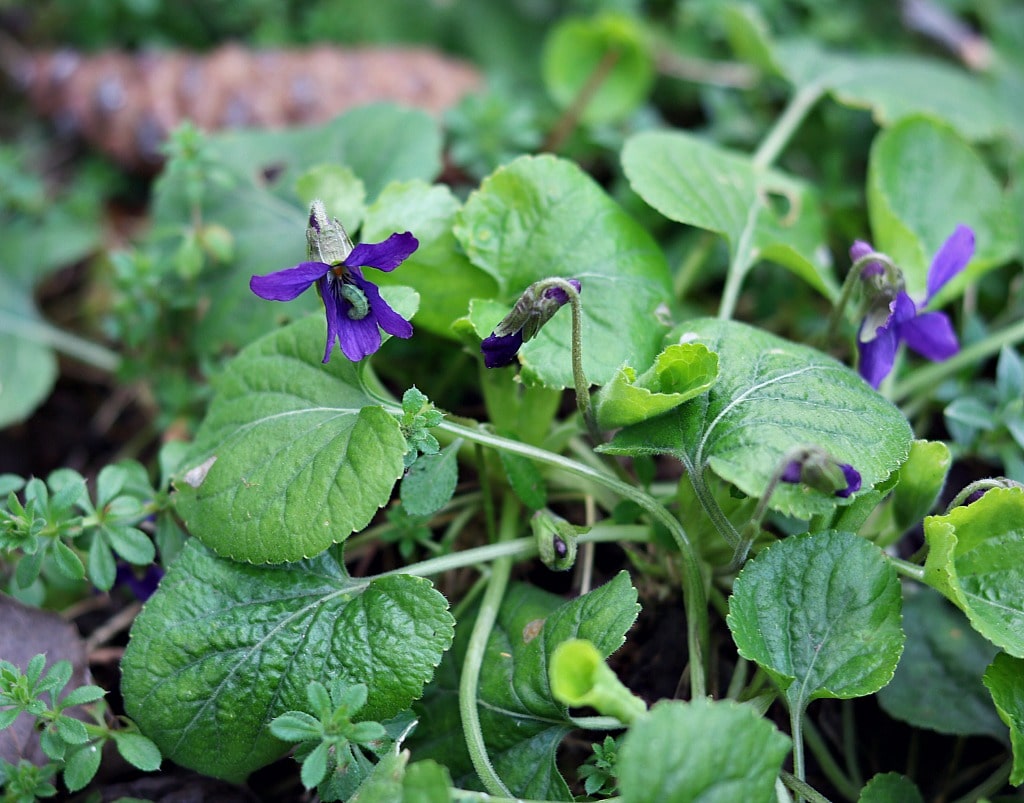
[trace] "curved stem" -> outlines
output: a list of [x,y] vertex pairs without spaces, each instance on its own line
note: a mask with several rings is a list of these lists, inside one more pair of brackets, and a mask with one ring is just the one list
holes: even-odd
[[[470,638],[462,668],[459,690],[459,706],[466,745],[475,770],[488,792],[511,797],[511,793],[496,772],[488,756],[479,718],[478,697],[480,671],[487,645],[511,574],[512,560],[508,555],[496,560],[492,566],[492,572]],[[499,542],[509,541],[514,536],[519,509],[514,497],[506,496],[499,531]]]
[[606,473],[560,455],[523,443],[503,438],[481,429],[444,421],[437,429],[462,437],[471,442],[517,454],[599,484],[625,498],[637,503],[670,532],[681,554],[684,565],[683,593],[687,620],[688,642],[691,664],[691,694],[694,698],[706,695],[706,686],[704,662],[708,654],[709,634],[707,605],[703,577],[696,553],[678,519],[662,505],[643,491]]
[[825,88],[822,84],[814,82],[803,87],[792,96],[787,106],[763,140],[753,156],[754,167],[758,169],[766,169],[774,163],[810,110],[824,94]]

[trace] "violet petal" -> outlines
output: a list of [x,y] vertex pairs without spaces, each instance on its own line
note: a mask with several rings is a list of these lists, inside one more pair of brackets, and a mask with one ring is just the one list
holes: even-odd
[[518,352],[523,343],[522,331],[518,330],[510,334],[501,336],[492,335],[482,341],[481,350],[484,356],[485,366],[489,368],[503,367],[514,363]]
[[938,361],[947,359],[959,351],[959,344],[950,319],[943,312],[930,312],[918,315],[913,319],[902,324],[899,329],[900,335],[908,347],[929,360]]
[[957,226],[953,233],[942,245],[933,260],[927,275],[927,293],[925,304],[947,283],[964,269],[974,255],[975,247],[975,235],[971,228],[962,224]]
[[374,318],[377,324],[387,333],[400,338],[406,339],[412,336],[413,330],[411,323],[394,310],[382,297],[377,286],[356,273],[357,269],[352,269],[356,285],[363,291],[369,303],[370,313],[369,317]]
[[895,326],[884,326],[878,328],[875,338],[867,342],[858,341],[858,348],[860,357],[858,366],[859,374],[876,390],[891,370],[894,363],[898,341]]
[[418,248],[418,240],[409,232],[392,234],[388,239],[380,243],[373,244],[361,243],[356,246],[345,260],[344,264],[348,267],[372,267],[385,272],[389,272],[396,268]]
[[847,482],[846,488],[836,492],[836,496],[846,498],[859,491],[861,487],[862,481],[860,473],[849,464],[838,464]]
[[292,300],[308,289],[313,282],[321,278],[330,270],[330,266],[319,262],[304,262],[296,266],[269,274],[261,276],[252,276],[249,285],[253,293],[266,300],[283,301],[288,301]]

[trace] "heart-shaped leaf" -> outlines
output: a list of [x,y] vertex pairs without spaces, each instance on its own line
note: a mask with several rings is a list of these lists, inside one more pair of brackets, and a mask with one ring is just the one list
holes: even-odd
[[868,181],[868,197],[874,247],[889,254],[901,269],[910,295],[919,300],[925,297],[927,272],[934,256],[959,224],[969,225],[975,233],[976,252],[967,269],[954,278],[941,293],[938,303],[956,296],[986,272],[1006,263],[1017,254],[1017,222],[1000,185],[982,157],[950,128],[928,118],[916,117],[902,120],[878,135],[872,147]]
[[749,801],[753,803],[769,803],[776,800],[775,784],[792,741],[750,707],[731,701],[710,701],[702,698],[689,703],[674,701],[660,703],[635,722],[626,735],[618,754],[617,770],[623,803],[685,803],[691,801]]
[[[865,490],[886,478],[907,457],[912,432],[901,412],[875,392],[853,371],[811,347],[795,344],[745,324],[714,319],[696,319],[676,328],[666,340],[703,344],[719,357],[719,378],[706,394],[690,400],[668,413],[623,429],[601,450],[615,454],[673,454],[697,472],[708,468],[750,496],[760,497],[788,453],[796,447],[817,446],[828,452],[837,462],[850,464],[860,473]],[[789,515],[806,518],[818,513],[830,513],[841,499],[804,486],[783,483],[771,495],[771,506]]]
[[[531,283],[552,276],[578,279],[582,286],[583,367],[591,383],[605,384],[627,360],[648,366],[656,357],[665,328],[658,311],[670,298],[670,278],[664,255],[651,236],[629,216],[575,163],[549,156],[519,158],[490,175],[470,197],[456,218],[455,234],[473,263],[496,279],[507,310]],[[567,308],[554,316],[520,352],[526,378],[551,387],[572,387],[570,315]]]
[[962,613],[933,591],[924,590],[908,594],[903,604],[903,626],[907,636],[905,649],[892,681],[878,693],[878,702],[889,715],[918,727],[960,735],[985,734],[1003,740],[1005,730],[981,681],[985,669],[998,650],[969,626]]
[[[810,186],[777,170],[759,169],[748,155],[726,150],[689,134],[678,132],[650,131],[632,136],[623,148],[622,165],[633,189],[649,204],[670,219],[722,234],[728,241],[735,260],[745,269],[761,259],[768,259],[790,269],[824,295],[834,297],[838,291],[828,263],[822,260],[826,250],[822,217],[817,196]],[[772,197],[786,209],[778,212]]]
[[[360,384],[357,366],[338,355],[324,366],[321,361],[325,322],[316,314],[282,329],[245,348],[215,381],[215,395],[197,435],[192,454],[176,481],[175,507],[193,534],[220,555],[251,562],[283,562],[312,556],[365,526],[380,507],[388,501],[394,484],[403,473],[406,442],[396,418],[382,409]],[[391,304],[407,316],[416,303],[413,293],[389,287]]]
[[890,682],[903,649],[904,635],[900,625],[901,593],[897,574],[880,549],[852,533],[830,531],[788,537],[768,547],[747,564],[735,581],[726,620],[741,655],[761,665],[776,681],[796,710],[803,710],[809,701],[822,697],[851,698],[872,694]]
[[423,578],[395,574],[369,580],[349,578],[337,549],[307,561],[279,566],[253,566],[218,558],[194,540],[188,543],[135,623],[122,664],[122,688],[128,713],[169,759],[206,774],[238,781],[286,752],[289,746],[270,735],[269,721],[290,709],[306,710],[306,686],[314,679],[328,686],[339,678],[368,686],[368,701],[359,716],[370,721],[394,717],[419,696],[454,635],[446,600]]

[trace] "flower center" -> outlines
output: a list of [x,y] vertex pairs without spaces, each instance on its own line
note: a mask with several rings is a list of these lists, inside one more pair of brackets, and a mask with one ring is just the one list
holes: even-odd
[[332,265],[328,280],[328,284],[335,297],[347,303],[345,310],[348,317],[352,320],[361,320],[367,317],[369,313],[369,302],[366,296],[360,288],[352,282],[350,277],[344,265]]

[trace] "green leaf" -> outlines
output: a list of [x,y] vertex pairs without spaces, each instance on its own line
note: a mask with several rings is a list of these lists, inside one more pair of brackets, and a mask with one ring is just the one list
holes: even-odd
[[86,685],[75,688],[60,701],[60,705],[61,709],[87,704],[102,699],[105,695],[105,691],[100,687],[92,685]]
[[596,413],[599,426],[603,429],[612,429],[630,425],[659,415],[706,391],[716,381],[719,359],[702,344],[686,343],[671,345],[660,353],[653,366],[638,377],[635,370],[628,366],[621,367],[612,381],[601,389],[596,401]]
[[[455,234],[473,263],[495,278],[507,309],[532,282],[552,276],[578,279],[582,286],[582,311],[583,366],[589,380],[597,385],[609,381],[624,362],[650,365],[659,351],[664,328],[660,310],[670,299],[670,277],[664,255],[652,237],[628,215],[575,163],[550,156],[522,157],[496,171],[474,192],[456,218]],[[555,388],[572,387],[569,308],[559,311],[520,352],[525,378]],[[477,330],[484,337],[491,331]]]
[[33,302],[30,286],[16,282],[12,277],[0,273],[0,428],[26,419],[50,393],[57,378],[57,363],[55,355],[38,328],[42,320]]
[[951,462],[951,456],[948,446],[939,441],[913,440],[909,455],[898,471],[898,482],[893,493],[893,510],[897,528],[901,533],[918,524],[933,508],[943,489]]
[[622,164],[631,187],[645,201],[669,219],[721,234],[728,242],[735,261],[746,268],[763,258],[786,267],[827,297],[834,298],[839,292],[826,258],[827,250],[820,203],[812,187],[780,171],[759,169],[748,155],[735,152],[682,132],[650,131],[631,136],[622,150]]
[[[548,659],[557,644],[571,638],[590,639],[605,657],[618,648],[637,614],[636,591],[631,587],[628,573],[620,572],[612,581],[570,602],[531,586],[517,585],[509,587],[487,646],[481,670],[479,695],[481,724],[490,758],[497,772],[515,796],[554,800],[572,800],[568,790],[555,765],[556,750],[564,737],[573,727],[564,707],[552,697],[548,677]],[[439,669],[437,680],[416,710],[421,722],[409,740],[418,757],[438,760],[450,768],[460,787],[472,782],[472,767],[466,750],[458,715],[458,669],[462,664],[474,617],[460,619],[457,641]]]
[[547,486],[543,475],[536,465],[528,458],[501,450],[498,454],[507,479],[514,492],[527,507],[535,511],[545,507],[547,503]]
[[990,86],[979,79],[946,63],[914,56],[898,55],[872,56],[827,52],[814,42],[802,41],[779,42],[774,49],[775,62],[782,66],[788,78],[799,87],[820,85],[842,104],[856,108],[868,108],[879,125],[888,126],[912,114],[926,114],[949,123],[969,140],[991,140],[1002,134],[1007,128],[1007,118]]
[[[313,316],[274,332],[241,352],[214,382],[216,393],[197,435],[192,458],[176,481],[175,505],[191,533],[220,554],[248,562],[283,562],[313,555],[364,527],[387,500],[402,471],[406,443],[397,420],[378,406],[361,385],[357,366],[337,355],[326,365],[320,364],[324,322],[321,316]],[[397,298],[391,294],[397,309],[406,312],[412,300],[407,293]]]
[[139,733],[130,731],[113,731],[112,735],[120,755],[133,766],[144,771],[155,771],[159,769],[162,761],[162,755],[153,741]]
[[192,539],[135,622],[122,665],[122,688],[128,713],[171,761],[210,775],[237,781],[283,754],[288,746],[271,735],[267,724],[281,713],[306,707],[306,687],[310,681],[364,683],[369,688],[369,700],[360,715],[369,720],[387,719],[403,710],[417,697],[453,638],[452,619],[445,600],[425,579],[400,574],[359,581],[348,576],[336,549],[313,559],[283,566],[252,566],[217,558]]
[[432,761],[419,761],[408,766],[403,781],[402,799],[404,803],[451,803],[451,779],[446,767]]
[[993,430],[997,425],[994,412],[990,406],[979,399],[969,396],[965,396],[953,400],[943,411],[945,417],[949,420],[963,425],[971,429],[987,431]]
[[85,577],[85,568],[80,558],[76,552],[66,545],[63,541],[58,540],[54,542],[52,552],[55,567],[66,577],[73,580],[79,580]]
[[301,782],[305,788],[312,789],[322,782],[328,773],[328,759],[330,751],[330,745],[325,742],[321,742],[303,759],[300,776]]
[[146,565],[153,562],[156,556],[155,547],[151,539],[142,531],[134,527],[120,526],[102,526],[103,532],[114,551],[123,558],[134,565]]
[[990,641],[1016,657],[1024,657],[1024,488],[992,488],[971,505],[958,507],[946,515],[929,517],[924,520],[924,531],[930,549],[925,564],[925,580],[965,612],[973,627]]
[[903,272],[908,292],[916,300],[925,298],[927,273],[932,259],[959,223],[972,227],[976,237],[976,254],[969,264],[941,293],[936,304],[952,299],[988,271],[1009,261],[1017,254],[1017,223],[998,180],[992,175],[984,159],[953,130],[931,119],[915,117],[903,120],[879,134],[872,146],[868,180],[868,201],[874,247],[890,255]]
[[802,710],[809,701],[822,697],[851,698],[875,693],[891,680],[903,647],[904,635],[900,626],[901,591],[897,573],[877,547],[852,533],[830,531],[789,537],[770,546],[749,562],[734,582],[727,621],[740,654],[764,668],[776,681],[795,707]]
[[410,515],[419,516],[430,516],[450,501],[454,493],[458,478],[458,451],[462,441],[458,439],[438,454],[421,455],[407,472],[400,487],[400,493],[402,504]]
[[88,571],[90,582],[99,590],[108,591],[112,588],[116,575],[116,563],[112,552],[105,540],[96,533],[88,550]]
[[452,337],[452,322],[466,314],[471,299],[492,297],[497,291],[497,283],[493,277],[470,262],[456,240],[452,227],[461,204],[449,188],[443,185],[429,185],[422,181],[389,184],[367,211],[362,233],[365,240],[371,242],[382,241],[392,233],[409,230],[418,238],[419,248],[403,264],[400,270],[389,273],[374,273],[373,278],[378,285],[401,284],[413,287],[421,296],[421,304],[414,320],[416,326],[445,337]]
[[587,18],[566,18],[557,23],[544,44],[543,61],[544,84],[560,108],[567,109],[583,95],[597,76],[601,79],[589,96],[581,115],[582,121],[589,124],[621,119],[636,109],[644,101],[654,81],[653,59],[638,19],[621,13],[606,12]]
[[76,792],[82,790],[91,782],[99,768],[102,752],[98,744],[85,744],[80,748],[72,751],[67,755],[62,775],[65,784],[70,792]]
[[403,796],[403,779],[409,756],[407,750],[399,753],[390,752],[382,758],[372,769],[355,794],[351,799],[353,803],[405,803]]
[[924,799],[915,784],[907,777],[894,772],[875,775],[863,788],[858,798],[858,803],[924,803]]
[[[599,451],[615,454],[671,454],[700,472],[708,468],[749,496],[760,497],[790,449],[814,445],[822,448],[840,463],[850,463],[861,474],[865,491],[883,480],[907,458],[912,432],[901,412],[871,389],[856,373],[824,354],[738,322],[698,318],[674,329],[666,339],[673,342],[702,343],[719,357],[719,376],[708,392],[661,416],[623,429]],[[815,514],[827,514],[844,501],[802,485],[781,484],[771,496],[771,507],[788,515],[806,519]]]
[[317,719],[303,711],[290,711],[275,718],[270,724],[271,733],[277,738],[289,742],[296,742],[320,739],[323,734],[323,727]]
[[659,703],[645,716],[637,720],[626,735],[618,754],[617,770],[623,803],[685,803],[689,801],[724,803],[743,800],[752,803],[769,803],[776,800],[775,783],[791,745],[791,739],[780,732],[768,721],[758,716],[752,707],[731,701],[711,701],[700,699],[689,703],[675,701]]
[[877,693],[879,704],[889,715],[918,727],[959,735],[986,734],[1001,740],[1005,737],[1005,730],[981,681],[983,672],[998,650],[970,627],[963,614],[929,589],[906,595],[903,607],[903,625],[907,638],[903,655],[891,683]]
[[1019,787],[1024,781],[1024,660],[1000,652],[986,671],[983,680],[990,692],[1000,717],[1009,728],[1013,755],[1013,765],[1010,776],[1010,783]]

